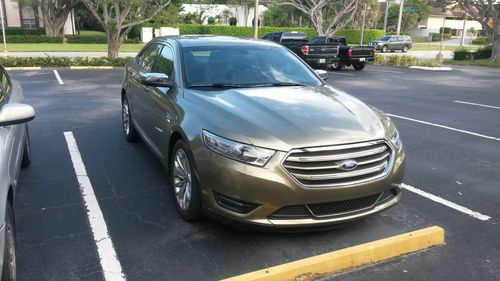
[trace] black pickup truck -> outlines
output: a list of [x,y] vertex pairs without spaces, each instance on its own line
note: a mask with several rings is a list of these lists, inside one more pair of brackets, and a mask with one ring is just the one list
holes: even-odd
[[288,48],[295,53],[302,59],[311,66],[325,68],[329,66],[334,65],[339,61],[339,47],[336,45],[320,43],[308,42],[308,37],[304,32],[291,31],[289,32],[275,32],[266,34],[263,38],[264,39],[276,42]]
[[312,39],[311,42],[313,44],[317,44],[328,45],[334,47],[338,47],[338,60],[334,63],[332,67],[337,70],[342,70],[344,66],[353,66],[355,70],[362,70],[365,66],[368,61],[374,61],[374,47],[370,46],[362,46],[352,47],[348,46],[346,38],[343,36],[319,36]]

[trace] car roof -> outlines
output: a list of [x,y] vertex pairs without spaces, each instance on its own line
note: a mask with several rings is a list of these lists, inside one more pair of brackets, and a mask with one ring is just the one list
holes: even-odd
[[157,37],[153,40],[158,42],[168,42],[169,40],[173,40],[177,42],[180,46],[184,47],[207,46],[239,45],[261,45],[276,46],[276,44],[267,40],[263,40],[250,38],[244,38],[228,36],[204,35],[182,35],[178,36],[167,36]]

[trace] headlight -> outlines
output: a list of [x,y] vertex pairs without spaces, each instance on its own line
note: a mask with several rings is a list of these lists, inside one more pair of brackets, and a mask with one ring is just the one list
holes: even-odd
[[389,139],[390,141],[397,151],[400,151],[402,147],[402,142],[399,133],[397,129],[393,129],[395,130],[390,134]]
[[205,145],[211,150],[217,153],[232,159],[246,163],[259,166],[264,166],[274,154],[275,151],[237,142],[220,137],[211,133],[207,131],[203,130],[202,134]]

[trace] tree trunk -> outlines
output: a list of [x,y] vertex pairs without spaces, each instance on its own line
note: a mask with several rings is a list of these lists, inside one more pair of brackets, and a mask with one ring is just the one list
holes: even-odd
[[55,25],[51,23],[44,22],[45,30],[47,36],[54,37],[63,36],[64,32],[63,31],[64,24],[61,26]]
[[491,37],[493,37],[491,41],[492,41],[492,53],[490,59],[492,61],[500,61],[500,34],[495,34]]
[[115,33],[113,32],[108,31],[107,37],[108,41],[108,58],[117,58],[119,54],[119,50],[122,42],[121,43],[122,39],[118,32]]

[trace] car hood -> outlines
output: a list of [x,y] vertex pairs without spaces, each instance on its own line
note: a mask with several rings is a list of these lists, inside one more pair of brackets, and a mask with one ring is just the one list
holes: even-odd
[[298,86],[290,87],[275,87],[236,89],[221,91],[200,91],[189,89],[184,93],[185,99],[192,104],[205,129],[221,136],[242,142],[250,143],[256,146],[285,151],[295,148],[331,145],[364,141],[384,138],[385,134],[384,126],[378,114],[368,106],[357,99],[345,93],[326,85],[314,88]]

